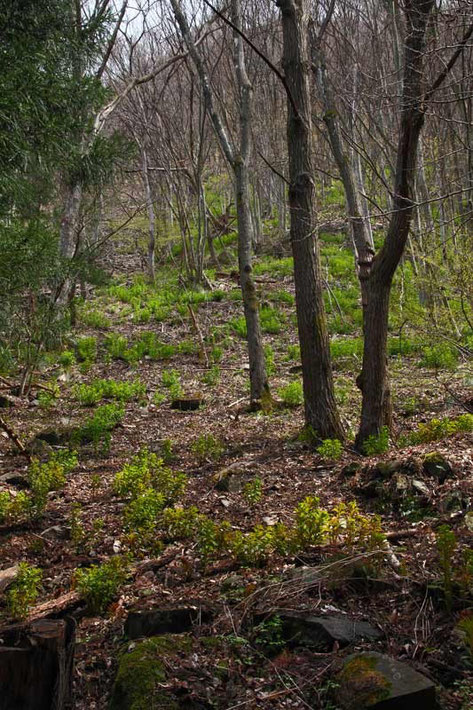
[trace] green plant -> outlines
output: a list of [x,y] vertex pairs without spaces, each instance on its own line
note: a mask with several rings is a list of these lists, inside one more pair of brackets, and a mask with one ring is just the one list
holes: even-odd
[[58,362],[65,370],[69,369],[76,364],[76,360],[75,356],[73,352],[69,350],[64,350],[58,357]]
[[128,559],[117,556],[101,564],[86,570],[78,569],[75,573],[75,582],[78,590],[81,595],[86,601],[90,612],[97,614],[103,613],[109,605],[118,595],[120,588],[125,582],[128,576]]
[[297,539],[301,547],[305,547],[319,545],[325,541],[328,529],[329,515],[326,510],[320,508],[319,503],[319,498],[312,496],[307,496],[297,507],[295,513],[295,531]]
[[202,378],[202,382],[210,386],[215,386],[219,383],[221,372],[220,374],[220,369],[218,365],[213,365],[210,369],[205,372]]
[[203,463],[207,461],[214,461],[220,458],[224,452],[224,444],[212,434],[202,434],[192,443],[191,448],[192,453],[198,458],[199,463]]
[[300,346],[298,345],[289,345],[287,349],[287,355],[285,359],[289,361],[293,361],[298,362],[300,361]]
[[47,390],[41,390],[38,394],[37,398],[40,407],[44,409],[50,409],[54,404],[59,396],[60,392],[59,387],[56,382]]
[[272,528],[268,526],[257,525],[251,532],[243,533],[237,530],[230,535],[227,543],[230,551],[240,563],[246,566],[260,566],[265,562],[273,547],[273,543]]
[[164,495],[153,488],[147,488],[131,500],[131,502],[126,506],[124,514],[125,524],[128,529],[137,532],[147,534],[152,533],[156,525],[158,517],[165,506],[166,500]]
[[109,333],[105,339],[104,343],[105,347],[109,354],[113,359],[120,359],[127,360],[128,344],[126,337],[117,333]]
[[458,364],[458,351],[445,343],[440,343],[436,345],[425,347],[422,352],[422,358],[419,364],[422,367],[437,369],[455,370]]
[[264,345],[264,353],[266,369],[268,376],[274,375],[276,371],[275,356],[273,348],[269,345]]
[[192,506],[188,508],[179,507],[173,508],[167,508],[163,511],[161,525],[167,537],[171,540],[183,540],[193,538],[201,522],[201,518],[196,507]]
[[42,571],[37,567],[32,566],[25,562],[20,562],[17,575],[15,579],[8,590],[6,595],[8,611],[13,618],[20,620],[25,618],[28,614],[30,607],[34,604],[38,597],[42,576]]
[[435,418],[424,424],[420,424],[416,432],[413,432],[408,438],[409,443],[416,444],[434,441],[459,433],[469,432],[473,431],[473,414],[464,414],[452,419],[447,418],[439,419]]
[[110,447],[111,437],[111,431],[120,423],[124,416],[125,412],[123,405],[112,403],[98,407],[94,414],[88,419],[84,423],[75,433],[73,438],[81,443],[92,443],[97,450],[100,444],[104,453],[108,451]]
[[317,447],[316,451],[323,459],[335,461],[339,460],[341,458],[343,451],[343,446],[341,442],[337,439],[324,439],[321,445]]
[[187,479],[183,473],[175,472],[165,466],[161,458],[146,449],[142,449],[114,478],[114,489],[117,494],[122,497],[136,498],[148,489],[152,488],[162,495],[165,505],[171,504],[178,500],[185,490]]
[[35,514],[40,514],[43,510],[47,501],[47,494],[51,491],[61,489],[65,484],[67,475],[76,467],[78,462],[76,451],[60,451],[51,455],[47,462],[42,463],[37,459],[33,459],[28,470],[28,476],[31,492],[31,504]]
[[269,652],[270,654],[278,652],[285,644],[285,640],[283,636],[283,631],[282,620],[280,616],[276,614],[263,621],[254,627],[254,643],[257,648],[262,648],[265,652]]
[[109,328],[111,324],[109,318],[105,314],[100,311],[91,309],[84,307],[81,311],[80,315],[80,319],[84,325],[93,328],[101,329],[105,329]]
[[368,456],[383,454],[389,449],[389,430],[387,426],[383,426],[377,435],[373,434],[367,437],[363,444],[363,452]]
[[263,491],[262,486],[262,482],[260,478],[257,477],[252,480],[246,483],[243,489],[243,494],[245,498],[248,503],[254,504],[260,501],[262,497]]
[[8,491],[0,491],[0,524],[7,522],[16,522],[30,515],[32,503],[31,498],[26,492],[22,491],[18,492],[17,495],[13,495]]
[[81,338],[77,340],[76,346],[77,356],[80,361],[87,363],[91,363],[95,361],[97,356],[97,339],[92,336],[87,336]]
[[73,390],[73,396],[84,406],[90,406],[95,404],[104,398],[111,399],[115,399],[121,402],[143,398],[146,391],[146,386],[138,380],[120,382],[110,379],[98,379],[89,384],[80,384],[75,386]]
[[171,370],[163,370],[161,377],[163,386],[167,388],[172,398],[176,398],[180,397],[182,393],[182,389],[180,381],[180,374],[177,370],[173,369]]
[[266,333],[273,334],[277,334],[281,332],[283,324],[282,318],[279,312],[275,309],[268,307],[263,307],[260,311],[260,318],[262,331]]
[[304,402],[302,384],[299,380],[295,380],[282,387],[278,390],[278,394],[281,398],[284,404],[289,407],[295,407],[300,405]]

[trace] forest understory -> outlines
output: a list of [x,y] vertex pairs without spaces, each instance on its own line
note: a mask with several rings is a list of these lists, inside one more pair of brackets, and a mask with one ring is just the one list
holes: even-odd
[[[141,642],[128,638],[123,627],[131,611],[168,610],[157,626],[176,636],[163,636],[165,667],[156,689],[144,670],[134,707],[225,708],[336,708],[342,659],[356,650],[378,651],[409,663],[435,682],[441,708],[468,708],[471,700],[471,619],[473,569],[469,553],[473,523],[471,504],[473,485],[471,432],[455,432],[454,424],[471,410],[471,365],[466,358],[452,366],[444,351],[416,350],[415,336],[392,338],[390,365],[396,417],[392,442],[375,441],[371,457],[330,442],[317,451],[304,435],[289,258],[259,257],[255,268],[264,311],[265,350],[277,407],[267,412],[247,411],[247,358],[241,323],[238,278],[231,269],[210,270],[212,290],[178,288],[177,272],[168,267],[159,270],[158,290],[129,275],[137,272],[136,229],[116,238],[112,284],[95,290],[78,309],[78,324],[66,348],[43,365],[38,387],[26,398],[13,397],[6,377],[2,381],[4,416],[27,450],[23,455],[5,433],[1,453],[1,486],[17,499],[28,486],[29,451],[42,462],[73,445],[79,459],[58,490],[48,493],[41,512],[22,521],[20,510],[9,512],[0,529],[2,568],[10,568],[21,560],[42,570],[42,580],[30,600],[27,591],[15,611],[28,620],[45,616],[72,618],[77,626],[73,708],[107,708],[120,658],[131,656]],[[166,504],[182,515],[163,517],[163,507],[145,499],[130,513],[130,488],[117,486],[117,474],[144,449],[163,459],[172,479],[178,471],[186,474]],[[337,398],[347,430],[355,428],[360,399],[355,382],[360,363],[356,336],[341,334],[332,337]],[[292,611],[299,618],[344,616],[348,622],[369,621],[376,638],[328,639],[316,632],[309,639],[286,626]],[[343,234],[322,234],[322,257],[331,255],[327,277],[333,297],[354,256]],[[97,425],[94,443],[73,435],[104,406],[121,409],[116,419]],[[359,318],[359,304],[347,298],[342,308],[332,300],[331,318],[349,332]],[[113,559],[125,560],[124,566],[81,584],[77,572],[97,569]],[[246,542],[218,543],[227,530],[247,534]],[[129,384],[128,391],[105,391],[103,381]],[[119,684],[111,707],[121,708],[127,693]],[[146,310],[165,289],[157,318]],[[2,628],[10,626],[12,608],[2,607]],[[195,404],[194,412],[171,408],[174,401]],[[218,525],[212,528],[195,523],[199,515]],[[276,541],[265,533],[283,524]],[[321,523],[320,509],[336,515]],[[141,352],[131,352],[138,341],[147,343]],[[143,466],[133,480],[142,487]],[[446,524],[454,541],[441,535]],[[294,525],[300,541],[292,548]],[[470,622],[462,632],[461,618]],[[313,501],[302,511],[301,501]]]

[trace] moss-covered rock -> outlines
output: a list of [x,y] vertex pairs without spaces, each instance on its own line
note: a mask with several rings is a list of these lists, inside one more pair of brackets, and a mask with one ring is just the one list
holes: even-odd
[[129,651],[125,651],[121,655],[110,704],[110,710],[180,710],[181,706],[175,696],[167,690],[160,687],[167,679],[168,670],[171,659],[181,652],[188,652],[192,644],[191,640],[185,637],[169,635],[147,639],[139,643]]
[[450,464],[443,455],[437,452],[431,452],[425,456],[422,463],[424,472],[425,474],[438,480],[439,483],[443,483],[446,479],[452,475],[452,469]]
[[416,671],[408,665],[386,655],[373,652],[356,654],[347,658],[341,671],[338,676],[338,684],[337,699],[338,703],[343,710],[363,710],[368,707],[374,710],[436,710],[435,686],[432,681]]

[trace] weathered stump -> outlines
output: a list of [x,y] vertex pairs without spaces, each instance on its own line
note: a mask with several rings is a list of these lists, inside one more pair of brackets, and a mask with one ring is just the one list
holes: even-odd
[[71,700],[75,631],[75,622],[71,619],[65,620],[39,619],[27,625],[12,627],[0,634],[1,639],[0,652],[0,710],[66,710],[70,705]]

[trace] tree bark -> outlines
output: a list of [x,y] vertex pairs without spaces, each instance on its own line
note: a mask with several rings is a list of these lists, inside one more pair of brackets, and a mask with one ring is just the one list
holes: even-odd
[[413,200],[419,140],[424,121],[423,66],[427,24],[433,5],[433,0],[408,0],[405,5],[407,32],[404,45],[404,62],[400,128],[394,186],[393,211],[384,244],[373,261],[367,284],[367,298],[362,371],[358,382],[362,392],[362,408],[360,425],[355,444],[362,451],[367,438],[379,434],[383,426],[390,426],[391,413],[387,364],[387,345],[389,300],[393,277],[404,252],[408,237],[414,208]]
[[[242,39],[238,32],[234,32],[235,52],[234,58],[240,97],[240,140],[238,148],[231,141],[215,104],[213,91],[202,60],[192,39],[187,20],[182,10],[179,0],[171,0],[174,15],[201,82],[206,108],[213,125],[222,150],[234,174],[237,209],[239,270],[247,332],[248,353],[250,370],[250,406],[254,408],[270,406],[272,401],[270,394],[265,362],[259,314],[259,304],[251,266],[253,234],[250,205],[250,191],[248,167],[251,150],[251,107],[252,89],[246,70]],[[239,0],[232,0],[233,22],[239,30],[241,23],[241,10]]]
[[306,423],[319,438],[345,438],[336,406],[330,357],[329,341],[324,308],[321,269],[315,214],[315,188],[313,179],[311,106],[309,80],[310,67],[307,42],[308,18],[306,0],[277,0],[282,16],[283,42],[283,65],[290,96],[288,100],[287,136],[289,159],[289,204],[291,224],[290,233],[294,265],[297,317],[301,354]]

